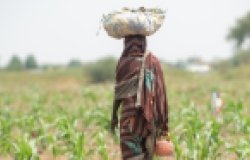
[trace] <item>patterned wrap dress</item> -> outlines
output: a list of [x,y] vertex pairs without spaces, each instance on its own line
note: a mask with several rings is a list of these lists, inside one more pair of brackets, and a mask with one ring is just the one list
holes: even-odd
[[[116,76],[115,99],[121,101],[122,108],[120,122],[120,143],[122,154],[122,160],[151,160],[153,157],[156,136],[160,130],[161,131],[168,132],[168,106],[166,94],[166,90],[163,76],[163,72],[159,61],[152,53],[148,53],[145,57],[144,53],[140,54],[135,54],[131,53],[126,56],[122,56],[119,60],[116,69]],[[142,87],[139,87],[140,79],[142,83]],[[140,106],[136,106],[139,100]],[[143,76],[140,76],[143,71]]]

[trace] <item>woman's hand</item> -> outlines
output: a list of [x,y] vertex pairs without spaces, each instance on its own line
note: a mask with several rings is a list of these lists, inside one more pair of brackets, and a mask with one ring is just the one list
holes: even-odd
[[168,134],[168,132],[166,131],[161,131],[160,136],[166,137]]

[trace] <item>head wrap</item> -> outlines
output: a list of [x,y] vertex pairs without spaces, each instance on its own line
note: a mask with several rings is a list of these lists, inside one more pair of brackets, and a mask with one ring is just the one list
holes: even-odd
[[132,56],[141,55],[145,52],[146,48],[146,37],[142,35],[132,35],[130,36],[126,36],[124,42],[124,50],[122,56]]

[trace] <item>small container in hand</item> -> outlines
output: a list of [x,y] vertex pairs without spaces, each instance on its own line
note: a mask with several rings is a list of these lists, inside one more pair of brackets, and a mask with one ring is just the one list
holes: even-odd
[[158,156],[169,156],[173,155],[174,151],[174,147],[172,142],[169,139],[169,138],[165,139],[160,139],[156,140],[155,153]]

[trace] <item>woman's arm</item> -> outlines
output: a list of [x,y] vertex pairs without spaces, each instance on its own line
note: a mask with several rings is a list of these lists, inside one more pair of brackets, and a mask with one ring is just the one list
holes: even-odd
[[156,108],[158,112],[158,114],[159,128],[161,132],[160,134],[163,136],[167,135],[168,131],[168,102],[167,97],[166,88],[163,71],[162,69],[159,61],[156,61],[156,81],[155,92]]

